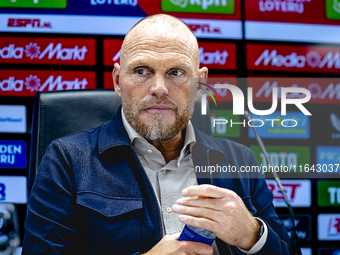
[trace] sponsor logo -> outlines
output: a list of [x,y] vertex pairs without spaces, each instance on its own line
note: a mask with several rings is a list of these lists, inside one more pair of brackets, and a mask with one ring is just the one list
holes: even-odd
[[138,0],[90,0],[90,4],[93,5],[117,5],[115,6],[121,5],[128,6],[132,6],[134,7],[138,5]]
[[316,160],[317,164],[324,165],[332,165],[334,166],[334,170],[335,172],[336,164],[340,164],[340,146],[317,146],[316,151]]
[[332,139],[340,139],[340,120],[339,115],[338,117],[335,113],[331,113],[330,116],[330,120],[332,127],[338,132],[333,132],[331,135]]
[[23,204],[27,203],[27,178],[24,176],[0,176],[0,201],[3,202],[8,202],[12,203]]
[[340,1],[338,0],[327,0],[325,1],[326,9],[326,17],[329,19],[334,19],[339,20],[340,18]]
[[26,106],[22,105],[0,105],[0,133],[25,133],[27,129],[26,116]]
[[[263,138],[286,139],[309,139],[310,135],[310,121],[309,117],[300,112],[287,112],[285,117],[288,119],[283,119],[279,112],[275,112],[268,116],[260,116],[252,114],[251,115],[254,125],[262,128],[257,128],[258,135]],[[248,134],[250,138],[256,138],[252,127],[248,127]]]
[[[271,102],[273,95],[273,89],[277,87],[277,98],[281,101],[282,93],[282,88],[302,88],[306,89],[310,92],[311,96],[310,103],[335,104],[340,104],[340,79],[332,79],[326,78],[322,79],[318,78],[256,78],[252,77],[248,79],[248,87],[252,87],[254,90],[254,102]],[[286,93],[286,98],[295,99],[303,98],[306,96],[302,93],[296,92]]]
[[[310,159],[309,155],[310,155],[309,147],[289,146],[266,146],[267,153],[273,166],[287,166],[290,170],[294,170],[297,166],[301,165],[310,164]],[[261,150],[259,146],[250,146],[250,148],[255,154],[255,156],[260,165],[267,166],[267,162],[264,155]]]
[[274,70],[295,71],[318,72],[316,71],[325,72],[340,72],[340,49],[333,48],[317,47],[294,46],[252,45],[247,45],[248,59],[247,61],[248,69],[254,70]]
[[340,214],[319,214],[318,217],[318,238],[320,241],[335,240],[340,240]]
[[46,81],[41,84],[41,79],[36,75],[30,75],[24,80],[15,80],[15,77],[10,76],[8,79],[2,81],[0,85],[1,89],[4,91],[10,90],[15,91],[23,91],[24,84],[26,89],[32,92],[45,90],[47,88],[48,91],[55,90],[60,90],[81,89],[85,89],[88,83],[85,77],[81,81],[77,78],[72,81],[67,81],[63,80],[62,75],[58,75],[57,77],[50,75]]
[[202,47],[199,48],[200,59],[200,63],[205,65],[209,65],[213,64],[218,65],[222,65],[222,66],[226,64],[227,58],[229,55],[227,51],[228,50],[223,50],[223,52],[221,52],[218,50],[217,50],[214,52],[204,52],[204,48]]
[[318,181],[318,205],[321,206],[340,206],[340,181]]
[[184,12],[207,13],[212,13],[229,14],[233,14],[235,11],[235,7],[234,0],[161,0],[161,6],[163,11],[176,12]]
[[52,28],[51,22],[45,22],[40,20],[42,19],[34,19],[16,18],[18,19],[9,18],[8,20],[7,27],[15,27],[28,28],[26,27],[33,28]]
[[68,64],[87,65],[85,64],[94,65],[95,63],[95,40],[91,39],[79,39],[49,38],[42,38],[2,37],[0,44],[0,63],[36,63],[59,64]]
[[189,28],[195,33],[198,32],[205,34],[221,34],[222,32],[220,27],[214,27],[209,24],[202,24],[188,23]]
[[0,140],[0,168],[26,168],[26,159],[27,149],[26,142],[24,141],[8,141]]
[[283,0],[279,1],[271,0],[259,0],[259,8],[260,12],[270,12],[297,13],[301,14],[304,13],[304,4],[307,3],[311,3],[311,0],[298,0],[295,2],[291,0]]
[[[283,188],[286,193],[288,199],[293,207],[311,207],[311,180],[281,180]],[[287,207],[284,201],[283,195],[274,180],[266,180],[269,188],[273,194],[273,203],[275,207]]]
[[266,48],[263,52],[255,62],[255,65],[263,64],[265,67],[269,64],[273,66],[282,67],[280,66],[302,68],[307,65],[313,68],[323,68],[326,66],[328,69],[334,66],[336,69],[340,69],[339,58],[339,52],[334,53],[330,51],[323,59],[317,51],[312,51],[308,52],[305,56],[303,55],[297,55],[297,53],[293,52],[290,54],[285,56],[278,54],[276,49],[270,51]]
[[65,9],[67,5],[67,0],[52,0],[54,1],[46,0],[15,0],[7,1],[9,0],[5,1],[1,1],[0,3],[0,7],[25,8],[25,7],[32,8],[42,8],[61,9]]
[[200,65],[201,67],[204,66],[208,67],[210,69],[236,69],[236,45],[228,43],[215,43],[199,42]]
[[235,115],[232,114],[232,111],[228,110],[210,110],[211,122],[212,132],[213,136],[218,137],[239,137],[240,135],[240,127],[235,125],[231,127],[226,125],[213,125],[216,121],[217,120],[225,121],[229,121],[233,120],[235,122],[239,122],[239,116]]
[[[297,234],[301,240],[310,240],[311,236],[311,217],[308,215],[295,215],[295,219],[294,223],[296,228],[296,232]],[[287,231],[289,236],[291,236],[291,233],[293,226],[292,220],[289,215],[279,215],[279,217],[283,223]]]
[[24,96],[33,96],[36,91],[68,90],[79,89],[84,89],[95,88],[95,72],[69,71],[30,71],[6,70],[6,74],[0,75],[0,90],[1,94],[7,95]]

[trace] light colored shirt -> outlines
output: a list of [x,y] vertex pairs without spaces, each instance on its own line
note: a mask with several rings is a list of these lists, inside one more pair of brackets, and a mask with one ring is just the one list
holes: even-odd
[[[174,234],[182,231],[184,224],[179,221],[179,214],[173,213],[170,207],[175,203],[177,199],[182,197],[181,192],[183,189],[198,184],[194,170],[194,166],[191,155],[192,146],[197,142],[192,124],[189,120],[185,130],[185,140],[179,156],[177,158],[166,163],[164,158],[160,151],[157,149],[138,133],[133,129],[126,119],[122,108],[122,119],[124,127],[131,141],[133,147],[149,179],[155,193],[161,213],[163,228],[163,234]],[[264,227],[264,233],[258,242],[248,252],[244,250],[240,249],[243,252],[247,254],[255,254],[263,247],[266,241],[268,233],[267,227],[263,221]],[[214,255],[219,255],[215,241],[212,246],[214,250]]]

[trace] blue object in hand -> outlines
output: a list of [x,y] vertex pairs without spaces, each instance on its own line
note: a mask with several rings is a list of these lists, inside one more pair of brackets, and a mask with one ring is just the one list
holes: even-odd
[[196,227],[191,226],[189,225],[185,225],[184,229],[183,229],[179,238],[178,241],[187,241],[200,242],[205,243],[211,245],[214,241],[216,237],[212,232],[207,230]]

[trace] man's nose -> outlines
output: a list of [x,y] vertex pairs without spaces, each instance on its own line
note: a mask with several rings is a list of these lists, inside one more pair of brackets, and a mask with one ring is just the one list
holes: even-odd
[[151,87],[150,88],[150,93],[151,95],[155,95],[156,97],[160,97],[168,94],[168,90],[166,78],[164,75],[160,74],[155,74],[153,78]]

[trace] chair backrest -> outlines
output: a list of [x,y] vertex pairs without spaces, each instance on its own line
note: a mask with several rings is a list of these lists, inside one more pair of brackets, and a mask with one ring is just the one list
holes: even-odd
[[[37,92],[34,99],[32,128],[28,185],[28,193],[29,195],[41,161],[49,144],[55,139],[74,133],[83,129],[91,128],[102,124],[110,119],[116,112],[121,103],[121,99],[116,94],[113,90],[93,89],[95,90],[77,90],[59,91]],[[201,115],[201,105],[199,100],[195,105],[194,113],[192,117],[192,121],[197,128],[201,131],[211,135],[211,126],[209,110],[207,108],[207,115]]]

